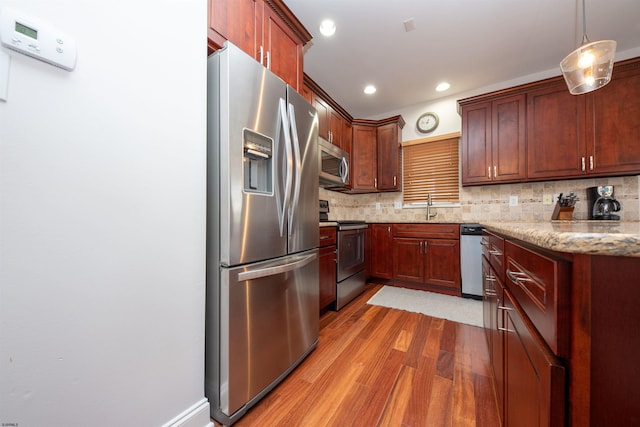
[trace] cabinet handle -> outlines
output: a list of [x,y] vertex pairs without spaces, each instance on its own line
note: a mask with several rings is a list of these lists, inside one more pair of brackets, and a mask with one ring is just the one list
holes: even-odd
[[263,64],[264,54],[264,49],[262,45],[259,48],[259,60],[260,64]]
[[271,69],[270,56],[270,51],[267,51],[266,56],[266,63],[267,61],[266,67],[267,69]]
[[391,228],[390,225],[387,229],[387,232],[389,238],[391,235]]
[[[498,326],[497,329],[500,331],[511,333],[515,333],[515,331],[508,328],[506,328]],[[499,305],[499,302],[497,308],[498,310],[509,311],[514,311],[514,309],[504,306]]]
[[397,178],[394,174],[393,181],[394,188],[397,184]]
[[496,296],[497,294],[497,293],[488,289],[484,289],[485,295],[490,296]]
[[419,243],[419,254],[423,254],[423,243],[421,240]]
[[485,280],[488,281],[492,282],[496,282],[496,280],[495,276],[489,275],[485,275]]
[[331,236],[322,235],[324,236],[320,236],[320,240],[323,240],[331,238],[329,237]]
[[491,179],[491,168],[492,167],[488,166],[488,179]]
[[490,255],[497,256],[502,256],[502,252],[498,250],[493,249],[489,249],[489,251]]
[[514,272],[508,269],[507,269],[506,273],[509,279],[515,284],[519,286],[521,281],[532,281],[532,279],[528,278],[526,274],[521,272]]
[[494,165],[494,175],[493,173],[494,178],[497,178],[497,166]]
[[377,178],[374,178],[374,187],[377,188],[378,188],[377,182]]
[[594,164],[593,157],[592,155],[590,156],[589,157],[590,170],[593,170],[594,168]]
[[497,329],[500,331],[512,333],[515,333],[515,331],[507,328],[499,327],[499,325]]
[[585,157],[583,156],[582,155],[581,162],[582,171],[585,171]]

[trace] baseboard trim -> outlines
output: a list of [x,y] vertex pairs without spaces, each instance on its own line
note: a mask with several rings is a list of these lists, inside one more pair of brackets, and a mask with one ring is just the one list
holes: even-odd
[[167,423],[162,426],[164,427],[213,427],[213,424],[210,418],[210,407],[208,399],[204,398]]

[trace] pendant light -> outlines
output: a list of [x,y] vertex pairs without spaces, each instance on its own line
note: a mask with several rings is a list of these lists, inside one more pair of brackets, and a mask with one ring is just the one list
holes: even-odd
[[587,37],[586,30],[586,23],[585,0],[582,0],[583,30],[583,34],[582,45],[568,55],[561,61],[560,65],[562,72],[570,93],[576,95],[590,92],[604,86],[610,81],[613,68],[613,64],[616,47],[616,41],[612,40],[603,40],[594,42],[590,42]]

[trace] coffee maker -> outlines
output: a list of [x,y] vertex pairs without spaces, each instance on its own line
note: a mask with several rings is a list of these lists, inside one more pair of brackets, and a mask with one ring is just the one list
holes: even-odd
[[610,185],[603,186],[591,187],[587,188],[587,195],[589,212],[588,213],[588,218],[595,220],[619,220],[620,216],[613,213],[620,211],[621,207],[620,203],[614,198],[614,187]]

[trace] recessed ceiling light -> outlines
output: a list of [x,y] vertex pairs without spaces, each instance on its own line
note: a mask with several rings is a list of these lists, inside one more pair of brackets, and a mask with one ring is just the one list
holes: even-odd
[[335,33],[336,29],[335,23],[331,20],[328,19],[321,22],[319,29],[322,35],[329,37],[333,35]]
[[364,93],[370,95],[376,92],[376,87],[372,85],[367,85],[364,89]]
[[450,88],[450,84],[446,82],[441,82],[443,83],[438,84],[436,88],[436,91],[440,92],[448,90]]

